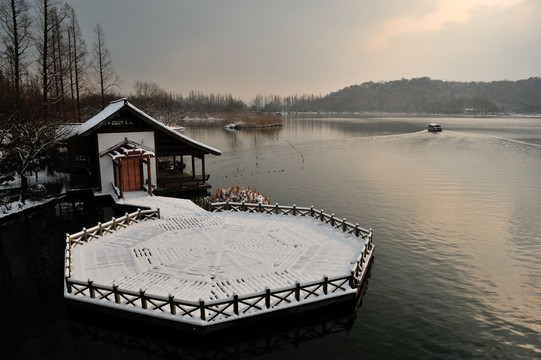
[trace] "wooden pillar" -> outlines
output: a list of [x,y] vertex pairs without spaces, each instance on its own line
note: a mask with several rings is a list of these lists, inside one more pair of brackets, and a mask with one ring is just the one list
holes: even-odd
[[202,174],[203,186],[205,183],[206,176],[205,169],[205,155],[203,154],[201,159],[202,163]]
[[113,159],[113,172],[114,178],[113,183],[116,187],[118,183],[118,175],[117,173],[118,169],[118,165]]
[[119,191],[119,198],[123,198],[122,176],[122,169],[121,162],[122,158],[118,161],[114,161],[113,159],[114,180],[114,185],[118,187]]
[[118,186],[120,195],[120,198],[123,199],[123,187],[122,170],[122,159],[120,159],[118,164],[119,174],[119,182]]
[[195,165],[195,158],[193,154],[191,155],[192,169],[192,178],[194,181],[196,176]]
[[151,157],[149,156],[147,156],[147,168],[148,190],[148,194],[151,195],[152,195],[152,172],[151,161]]
[[144,183],[145,185],[144,179],[144,175],[145,169],[143,165],[146,164],[146,158],[140,157],[138,157],[139,167],[139,176],[141,187],[141,189],[144,189]]

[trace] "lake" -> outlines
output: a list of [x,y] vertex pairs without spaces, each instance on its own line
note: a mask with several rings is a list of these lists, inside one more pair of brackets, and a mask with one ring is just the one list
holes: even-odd
[[[192,347],[178,336],[169,336],[159,330],[144,335],[116,321],[103,320],[93,323],[68,314],[62,300],[62,260],[65,234],[110,218],[115,210],[106,206],[77,203],[74,210],[57,205],[26,218],[0,225],[0,265],[3,328],[10,333],[2,339],[9,358],[130,358],[159,359],[163,358],[352,359],[412,358],[417,359],[529,359],[541,357],[541,118],[389,117],[349,116],[325,117],[287,116],[282,128],[228,131],[217,128],[186,128],[184,134],[223,151],[220,157],[207,157],[206,166],[213,187],[248,186],[268,195],[272,203],[314,207],[374,230],[376,249],[374,266],[364,299],[354,318],[302,324],[301,330],[245,335],[216,347],[210,342]],[[443,125],[442,133],[428,133],[425,126],[433,121]],[[51,295],[42,303],[37,298],[43,293]]]

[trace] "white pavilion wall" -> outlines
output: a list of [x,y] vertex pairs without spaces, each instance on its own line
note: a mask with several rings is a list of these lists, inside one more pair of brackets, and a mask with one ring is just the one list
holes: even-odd
[[[151,150],[155,153],[155,147],[154,132],[134,132],[132,133],[108,133],[98,134],[98,152],[101,153],[122,142],[127,138],[129,140],[142,145]],[[99,158],[100,167],[101,185],[102,192],[106,193],[113,191],[112,183],[114,182],[114,174],[113,163],[111,157],[106,155]],[[152,184],[156,184],[157,175],[156,172],[156,159],[151,157]]]

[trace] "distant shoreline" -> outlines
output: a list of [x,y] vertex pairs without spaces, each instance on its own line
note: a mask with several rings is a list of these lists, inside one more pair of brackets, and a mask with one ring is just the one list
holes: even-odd
[[205,116],[200,116],[193,118],[186,117],[177,121],[176,125],[188,128],[191,127],[221,127],[229,129],[251,128],[249,129],[263,128],[278,127],[283,126],[283,117],[280,115],[244,113],[243,113],[233,115],[229,114],[224,115],[222,114],[208,114]]
[[306,117],[348,117],[371,118],[375,118],[379,117],[383,118],[396,117],[426,117],[455,118],[534,118],[541,118],[541,114],[509,114],[505,113],[495,114],[437,114],[415,113],[398,113],[376,112],[290,112],[281,114],[285,116]]

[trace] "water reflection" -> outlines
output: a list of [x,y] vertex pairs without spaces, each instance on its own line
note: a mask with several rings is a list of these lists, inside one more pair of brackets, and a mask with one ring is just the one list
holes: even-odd
[[326,337],[348,334],[355,320],[355,314],[331,319],[297,323],[295,327],[285,327],[275,328],[265,325],[249,333],[235,330],[233,334],[219,334],[203,338],[195,338],[185,334],[146,325],[126,322],[112,326],[108,326],[99,321],[100,317],[87,317],[86,321],[78,320],[72,320],[70,330],[76,340],[78,349],[92,358],[108,359],[121,358],[130,353],[135,354],[146,354],[147,358],[221,359],[255,358],[288,352],[308,347]]
[[[355,320],[346,326],[330,323],[325,328],[341,329],[323,337],[322,322],[308,325],[306,335],[295,338],[294,331],[231,341],[233,346],[202,347],[186,354],[180,339],[137,333],[106,329],[84,322],[67,320],[61,295],[64,234],[94,224],[110,214],[87,214],[82,210],[55,220],[55,214],[46,213],[32,219],[3,225],[0,234],[0,279],[2,283],[2,320],[9,325],[7,358],[29,358],[41,353],[50,358],[98,356],[109,352],[116,357],[176,357],[162,349],[168,348],[185,357],[212,358],[224,353],[231,357],[306,358],[415,358],[419,359],[494,358],[535,358],[541,356],[541,242],[539,238],[541,231],[541,119],[410,118],[288,119],[281,129],[227,133],[221,129],[186,129],[186,135],[224,151],[222,156],[206,158],[212,186],[251,186],[268,195],[272,202],[322,208],[348,220],[374,229],[377,261],[367,293]],[[35,305],[36,293],[45,291],[53,294],[45,312]],[[428,134],[425,129],[428,122],[438,122],[445,128],[441,134]],[[27,311],[15,313],[13,304]]]
[[[379,352],[386,346],[392,348],[387,355],[405,354],[417,358],[471,358],[482,352],[485,357],[532,357],[540,354],[541,336],[538,320],[541,316],[541,256],[541,224],[536,217],[541,211],[541,119],[411,118],[382,119],[352,118],[288,119],[279,137],[257,149],[237,148],[235,152],[225,151],[220,160],[211,159],[213,186],[251,186],[268,195],[273,202],[323,208],[347,219],[373,228],[378,249],[378,263],[367,299],[363,320],[354,324],[351,335],[368,340],[357,346],[359,354],[367,352],[367,342],[375,341]],[[427,122],[439,122],[445,130],[438,134],[426,133]],[[257,168],[254,160],[257,150]]]

